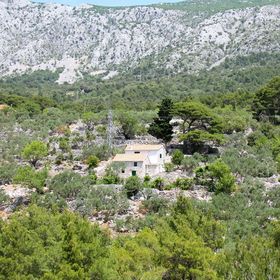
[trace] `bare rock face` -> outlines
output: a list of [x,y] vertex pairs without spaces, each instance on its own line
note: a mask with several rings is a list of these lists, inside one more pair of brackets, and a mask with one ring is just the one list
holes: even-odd
[[5,194],[9,197],[9,201],[5,204],[0,205],[0,219],[6,219],[18,206],[25,205],[25,206],[29,204],[30,200],[30,196],[32,191],[19,185],[0,185],[0,190],[4,191]]
[[133,69],[144,59],[150,59],[152,67],[164,70],[169,69],[175,73],[183,71],[192,73],[218,65],[227,58],[261,52],[278,52],[280,48],[280,5],[226,11],[210,16],[195,17],[186,12],[177,10],[169,10],[152,7],[140,7],[117,9],[99,9],[90,5],[75,7],[56,4],[47,4],[31,3],[27,0],[0,0],[0,76],[10,75],[43,69],[53,70],[62,69],[58,83],[71,83],[83,77],[83,73],[94,75],[104,74],[106,80],[128,69]]
[[0,4],[2,4],[8,7],[13,7],[11,6],[16,7],[14,6],[22,7],[30,4],[32,3],[28,0],[0,0]]

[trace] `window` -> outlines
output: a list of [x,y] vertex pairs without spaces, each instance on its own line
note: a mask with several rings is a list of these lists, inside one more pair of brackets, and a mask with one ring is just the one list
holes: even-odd
[[134,162],[134,167],[137,167],[138,165],[138,163],[136,162]]
[[132,171],[132,176],[137,176],[137,172],[136,171]]
[[134,154],[140,154],[140,152],[139,151],[135,151]]
[[122,173],[125,173],[125,171],[126,170],[122,169]]
[[160,158],[162,158],[162,154],[160,154]]

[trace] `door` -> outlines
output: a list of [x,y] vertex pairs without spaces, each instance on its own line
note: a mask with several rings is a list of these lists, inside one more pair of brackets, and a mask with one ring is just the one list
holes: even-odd
[[137,172],[136,171],[132,171],[132,176],[136,176],[137,174]]

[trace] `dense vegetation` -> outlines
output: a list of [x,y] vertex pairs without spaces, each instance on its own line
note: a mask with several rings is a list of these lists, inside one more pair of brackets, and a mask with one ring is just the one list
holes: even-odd
[[106,232],[82,218],[66,211],[61,213],[53,212],[33,206],[13,216],[8,223],[1,221],[0,272],[0,279],[42,279],[233,279],[249,279],[253,278],[262,279],[277,279],[279,275],[279,242],[280,226],[278,222],[274,222],[259,235],[249,236],[244,235],[242,239],[238,239],[233,246],[229,248],[225,246],[225,228],[221,222],[217,221],[186,199],[180,198],[172,210],[171,215],[165,218],[158,219],[151,228],[145,228],[134,237],[128,237],[112,240]]
[[[279,74],[280,68],[280,54],[271,54],[261,53],[244,57],[238,57],[234,59],[227,59],[223,64],[208,71],[203,71],[198,75],[194,75],[182,74],[174,76],[170,73],[162,72],[158,72],[152,68],[149,62],[143,64],[133,72],[120,76],[106,82],[100,78],[87,77],[83,80],[78,82],[73,85],[58,85],[54,83],[58,78],[58,73],[51,73],[47,71],[38,71],[32,74],[25,74],[22,76],[14,78],[10,78],[0,81],[0,101],[15,106],[12,95],[23,96],[22,100],[17,98],[17,104],[30,102],[30,96],[37,105],[33,110],[38,110],[38,105],[42,108],[51,107],[63,107],[64,110],[69,110],[77,112],[99,112],[110,107],[116,109],[126,109],[142,111],[145,110],[154,110],[163,97],[171,97],[175,100],[181,100],[189,96],[203,98],[209,101],[214,96],[218,103],[219,96],[228,93],[236,93],[236,102],[243,102],[242,98],[246,99],[260,87],[271,79]],[[28,97],[27,101],[24,97]]]
[[[279,104],[280,96],[280,77],[275,77],[279,72],[279,56],[264,55],[254,67],[254,56],[242,60],[228,61],[223,65],[197,76],[180,75],[175,77],[136,81],[130,76],[109,81],[104,81],[88,78],[73,85],[56,86],[57,73],[39,72],[15,78],[2,80],[0,84],[0,104],[5,104],[0,111],[0,184],[18,184],[31,191],[28,201],[13,203],[9,220],[0,222],[0,279],[151,279],[280,279],[280,194],[279,185],[280,155]],[[101,178],[96,175],[95,168],[122,147],[109,148],[106,143],[107,110],[111,106],[113,110],[114,123],[123,141],[150,133],[164,142],[167,147],[171,139],[178,145],[171,155],[171,162],[166,165],[166,173],[181,172],[184,176],[170,182],[165,178],[131,177],[124,181],[117,176],[121,166],[109,165]],[[119,218],[130,210],[131,203],[140,193],[142,197],[139,217]],[[105,223],[116,217],[113,229],[104,229],[90,221],[99,215]],[[211,200],[186,199],[183,195],[201,190],[211,196]],[[157,194],[162,190],[171,192],[175,189],[182,192],[176,202]],[[5,209],[11,199],[1,189],[0,196],[1,210]],[[69,126],[81,121],[82,133]],[[170,127],[170,121],[174,116],[178,120]],[[173,135],[170,128],[175,128],[178,134]]]

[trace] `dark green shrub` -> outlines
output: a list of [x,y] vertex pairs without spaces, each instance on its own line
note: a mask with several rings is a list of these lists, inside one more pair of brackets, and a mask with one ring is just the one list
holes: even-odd
[[172,163],[176,165],[181,165],[183,158],[184,160],[184,155],[182,151],[180,150],[175,150],[172,154]]
[[98,166],[99,162],[99,160],[96,156],[92,155],[87,158],[86,163],[90,169],[95,168]]
[[74,198],[86,185],[88,183],[86,179],[80,175],[72,171],[65,171],[53,177],[51,181],[50,181],[48,185],[49,189],[53,191],[55,195],[56,194],[59,195],[64,198]]
[[221,160],[216,160],[216,161],[205,166],[206,167],[201,167],[196,170],[196,175],[195,179],[197,183],[208,187],[208,191],[218,193],[222,192],[226,193],[230,193],[234,191],[236,187],[235,182],[235,178],[231,172],[231,171],[228,165],[226,164]]
[[171,190],[177,187],[175,185],[174,183],[170,183],[165,185],[164,186],[164,190]]
[[157,196],[153,196],[143,202],[143,208],[149,212],[150,213],[163,213],[167,210],[169,205],[169,201],[165,198]]
[[198,158],[197,158],[194,156],[187,156],[185,157],[184,157],[181,163],[182,167],[185,171],[192,172],[195,168],[199,166],[199,165],[202,160]]
[[120,177],[119,178],[117,171],[113,169],[115,168],[109,167],[108,167],[105,172],[105,174],[100,181],[101,184],[120,184],[122,181]]
[[131,197],[135,195],[143,188],[143,184],[140,178],[136,176],[131,176],[125,181],[124,188],[126,192],[128,197]]
[[151,177],[149,175],[145,175],[144,179],[144,183],[147,183],[151,181]]
[[128,208],[129,204],[127,198],[126,193],[118,190],[111,187],[99,186],[93,186],[95,187],[83,188],[82,190],[78,195],[76,203],[76,210],[83,215],[92,215],[96,212],[102,211],[107,213],[110,216],[114,215],[117,213],[121,213],[125,212]]
[[177,188],[178,188],[182,190],[188,190],[192,188],[194,183],[193,179],[189,178],[179,178],[174,182],[174,186]]
[[88,175],[88,176],[85,177],[89,183],[91,185],[92,185],[96,184],[97,180],[97,176],[95,172],[94,171],[90,171]]
[[268,139],[261,131],[257,130],[258,131],[255,131],[249,135],[248,135],[247,139],[248,143],[248,145],[252,147],[253,146],[261,146],[265,144],[268,140]]
[[264,177],[269,177],[277,172],[276,165],[269,147],[256,148],[258,147],[251,148],[247,146],[242,146],[238,145],[237,147],[231,147],[227,148],[221,156],[221,159],[231,168],[232,172],[237,173],[243,176]]
[[12,180],[15,175],[17,168],[16,164],[8,163],[1,163],[0,161],[0,185],[1,183],[3,184],[12,182]]
[[45,186],[48,175],[48,171],[46,168],[40,171],[37,171],[33,168],[29,166],[24,166],[18,168],[15,175],[13,179],[13,182],[17,184],[21,184],[24,186],[31,188],[35,188],[38,192],[42,192],[44,186]]
[[93,155],[97,157],[99,160],[104,161],[102,160],[107,160],[110,158],[111,154],[111,153],[110,149],[108,145],[92,145],[94,146],[86,147],[83,150],[83,159],[87,159],[88,157]]
[[139,123],[135,115],[132,113],[128,111],[121,111],[117,113],[117,117],[119,122],[122,129],[123,134],[126,140],[127,139],[133,139],[138,132],[139,130]]
[[143,188],[150,188],[151,178],[149,175],[145,175],[143,182]]
[[246,110],[247,109],[232,108],[232,106],[226,106],[222,108],[219,107],[214,109],[215,113],[217,113],[223,120],[223,132],[229,134],[230,134],[234,132],[238,132],[243,131],[250,126],[250,124],[252,121],[252,117],[251,113]]
[[157,189],[159,190],[163,190],[164,188],[165,182],[164,184],[164,179],[160,177],[157,178],[151,182],[151,188]]
[[23,158],[27,160],[35,167],[37,161],[45,157],[48,153],[48,149],[46,144],[40,141],[34,141],[29,144],[26,145],[23,150],[22,153]]
[[175,167],[173,163],[167,163],[164,165],[165,169],[166,172],[170,172],[174,171]]
[[42,207],[46,209],[57,211],[61,211],[67,208],[67,204],[64,198],[63,198],[58,194],[54,193],[38,194],[36,193],[32,195],[32,203],[36,204],[37,206]]
[[[109,237],[96,225],[69,211],[64,211],[60,213],[56,211],[51,211],[33,205],[16,213],[8,223],[1,223],[1,230],[0,234],[1,244],[1,250],[7,254],[5,257],[1,257],[1,279],[8,279],[75,279],[107,279],[108,273],[103,269],[104,265],[104,261],[107,262],[109,254]],[[30,259],[29,269],[26,269],[26,258]],[[17,264],[15,268],[11,263]]]
[[71,150],[69,142],[69,139],[67,138],[60,138],[59,141],[59,148],[64,152],[70,152]]
[[258,90],[255,97],[253,102],[252,109],[254,116],[257,120],[265,120],[269,121],[274,124],[279,124],[280,122],[279,118],[280,112],[280,77],[275,77],[270,81],[263,87]]

